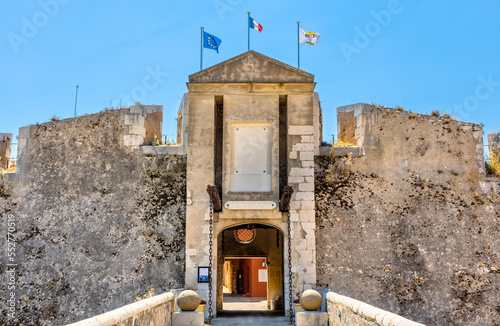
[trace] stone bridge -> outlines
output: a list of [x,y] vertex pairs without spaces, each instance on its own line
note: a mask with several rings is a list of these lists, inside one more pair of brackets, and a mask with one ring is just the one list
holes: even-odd
[[[181,326],[171,319],[176,306],[174,293],[169,292],[139,301],[100,315],[67,325],[68,326],[144,326]],[[328,325],[320,325],[324,326],[423,326],[423,324],[414,322],[397,315],[356,300],[330,291],[326,297],[327,305]],[[290,325],[290,318],[282,316],[262,317],[259,312],[255,312],[255,316],[243,316],[221,317],[212,320],[211,325],[269,325],[278,326]]]

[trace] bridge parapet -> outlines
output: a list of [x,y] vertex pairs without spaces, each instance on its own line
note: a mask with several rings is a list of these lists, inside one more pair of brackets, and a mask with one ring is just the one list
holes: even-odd
[[423,324],[414,322],[393,313],[388,312],[357,300],[337,294],[333,292],[329,292],[326,297],[329,322],[329,326],[413,326],[426,326]]
[[171,316],[173,311],[174,299],[174,294],[169,292],[139,301],[122,307],[100,315],[95,316],[66,326],[115,326],[140,325],[171,326]]

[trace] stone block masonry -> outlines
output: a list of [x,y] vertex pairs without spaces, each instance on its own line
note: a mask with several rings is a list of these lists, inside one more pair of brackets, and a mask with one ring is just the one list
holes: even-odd
[[297,263],[292,268],[296,275],[296,290],[300,292],[312,288],[316,286],[316,255],[315,242],[310,240],[315,240],[315,213],[314,209],[315,205],[314,190],[314,167],[313,163],[315,146],[314,127],[306,125],[290,125],[288,131],[291,142],[291,150],[289,157],[293,164],[290,169],[288,182],[294,189],[290,205],[290,212],[292,224],[292,261]]
[[162,111],[163,107],[155,105],[142,105],[138,103],[130,108],[128,114],[124,115],[124,122],[125,126],[128,126],[128,132],[125,133],[123,137],[125,146],[136,146],[143,145],[160,144],[162,140],[162,125],[163,115]]
[[500,132],[495,132],[497,133],[492,133],[488,134],[489,155],[490,161],[490,165],[493,171],[494,172],[500,175]]
[[11,156],[11,145],[13,137],[13,135],[9,133],[0,133],[0,171],[3,169],[8,169],[9,167],[9,163]]

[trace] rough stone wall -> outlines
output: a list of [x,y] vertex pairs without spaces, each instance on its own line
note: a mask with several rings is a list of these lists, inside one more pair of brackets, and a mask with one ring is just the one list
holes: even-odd
[[[185,156],[147,156],[136,149],[123,147],[123,135],[128,132],[124,117],[128,110],[115,110],[77,118],[30,126],[28,144],[23,154],[24,176],[21,181],[0,181],[0,213],[5,224],[9,213],[17,219],[16,275],[17,320],[13,323],[6,317],[6,296],[1,296],[0,324],[41,325],[62,325],[106,312],[132,302],[152,288],[157,294],[183,285],[185,258]],[[0,236],[5,239],[7,230],[2,226]],[[1,282],[6,285],[7,275],[2,273]],[[6,253],[2,251],[2,264],[6,264]]]
[[[458,174],[444,173],[441,179],[427,179],[413,173],[399,179],[387,178],[356,170],[360,159],[324,158],[316,158],[315,181],[317,273],[318,287],[328,287],[333,291],[427,325],[500,325],[499,293],[500,289],[500,196],[498,192],[487,195],[481,192],[477,182],[467,173]],[[489,181],[500,185],[500,179],[496,178]],[[431,130],[430,135],[437,138],[441,133],[437,135]]]
[[400,110],[370,106],[362,103],[363,112],[369,112],[363,120],[364,125],[359,128],[366,129],[371,141],[367,144],[362,145],[371,147],[363,149],[367,156],[355,162],[357,170],[397,179],[406,177],[414,172],[427,179],[433,180],[439,180],[460,175],[476,179],[480,173],[484,173],[484,155],[482,126],[439,117],[417,114]]

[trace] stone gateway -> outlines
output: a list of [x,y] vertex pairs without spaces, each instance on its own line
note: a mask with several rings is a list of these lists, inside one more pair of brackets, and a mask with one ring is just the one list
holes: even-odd
[[[8,171],[12,135],[6,133],[1,140],[0,213],[7,227],[8,216],[15,216],[16,228],[14,319],[10,318],[11,297],[2,296],[0,324],[55,325],[69,324],[111,311],[126,315],[130,324],[141,314],[151,320],[200,319],[201,313],[179,313],[175,308],[176,296],[185,288],[197,294],[184,293],[177,301],[179,308],[185,295],[190,310],[206,300],[205,315],[222,320],[231,296],[244,298],[263,309],[285,316],[295,316],[293,301],[303,295],[303,304],[312,309],[318,306],[329,315],[300,313],[302,325],[315,318],[331,325],[350,323],[372,325],[382,318],[406,322],[405,318],[427,325],[500,325],[498,295],[500,287],[500,178],[491,165],[485,166],[482,126],[442,116],[420,114],[362,103],[337,108],[338,144],[325,144],[322,140],[322,109],[314,76],[252,50],[190,76],[178,113],[177,144],[162,145],[163,106],[138,104],[134,106],[19,128],[16,172]],[[498,162],[498,134],[491,134],[490,161]],[[309,297],[309,289],[317,289],[323,298]],[[10,274],[2,273],[2,284],[9,284]],[[9,231],[3,226],[0,236],[7,240]]]

